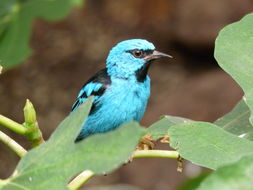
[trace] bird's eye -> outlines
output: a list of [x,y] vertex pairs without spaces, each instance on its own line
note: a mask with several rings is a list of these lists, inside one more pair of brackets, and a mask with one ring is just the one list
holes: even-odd
[[134,49],[133,54],[136,58],[141,58],[143,54],[143,51],[139,50],[135,50]]

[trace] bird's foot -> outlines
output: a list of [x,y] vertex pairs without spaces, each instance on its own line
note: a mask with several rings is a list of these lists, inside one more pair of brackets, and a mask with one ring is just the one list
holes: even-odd
[[[151,136],[152,135],[146,135],[144,136],[140,139],[139,144],[136,149],[137,150],[152,150],[154,147],[154,143],[152,142],[153,140]],[[128,158],[129,159],[125,161],[123,165],[126,165],[132,162],[133,158],[132,156]]]
[[151,136],[151,135],[148,134],[148,135],[143,136],[140,140],[139,144],[137,148],[137,150],[152,150],[154,147],[154,143],[152,142],[153,140]]

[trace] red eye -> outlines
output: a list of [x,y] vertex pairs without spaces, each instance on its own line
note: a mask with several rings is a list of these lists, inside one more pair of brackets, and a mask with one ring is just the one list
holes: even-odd
[[138,58],[142,57],[143,53],[141,50],[135,50],[134,52],[133,50],[133,55],[137,58]]

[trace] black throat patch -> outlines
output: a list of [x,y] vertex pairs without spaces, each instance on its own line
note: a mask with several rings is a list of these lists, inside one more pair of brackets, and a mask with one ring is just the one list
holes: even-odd
[[139,69],[135,72],[136,78],[138,82],[144,82],[147,76],[147,73],[151,63],[151,61],[150,61],[146,63],[145,62],[144,66]]

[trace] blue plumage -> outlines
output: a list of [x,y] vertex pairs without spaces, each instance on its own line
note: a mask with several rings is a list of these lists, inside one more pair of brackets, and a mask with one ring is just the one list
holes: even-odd
[[133,39],[120,42],[110,51],[106,61],[106,68],[100,71],[87,81],[79,93],[76,101],[72,107],[72,112],[82,103],[86,100],[88,96],[94,95],[95,97],[90,113],[83,126],[80,133],[75,141],[78,141],[93,134],[102,133],[113,130],[122,124],[128,121],[140,121],[143,117],[150,94],[150,78],[146,75],[151,62],[155,59],[166,56],[167,58],[172,56],[156,51],[154,45],[146,40],[138,39]]

